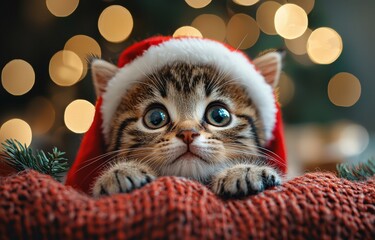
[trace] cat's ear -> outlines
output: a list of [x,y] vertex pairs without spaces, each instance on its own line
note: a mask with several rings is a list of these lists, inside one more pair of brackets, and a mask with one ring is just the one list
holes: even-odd
[[108,81],[114,77],[114,76],[118,71],[118,67],[106,61],[99,59],[94,59],[91,64],[93,82],[94,84],[96,95],[98,96],[102,95],[106,88]]
[[286,52],[282,51],[276,51],[274,52],[270,52],[263,55],[254,59],[253,62],[254,63],[256,67],[264,77],[266,82],[274,88],[278,85],[282,67],[282,60]]

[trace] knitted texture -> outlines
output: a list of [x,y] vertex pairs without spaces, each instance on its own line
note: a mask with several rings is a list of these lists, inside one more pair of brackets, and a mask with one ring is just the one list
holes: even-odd
[[0,239],[180,239],[375,239],[375,177],[365,182],[352,182],[338,178],[330,173],[311,173],[294,179],[278,187],[268,190],[263,193],[238,200],[222,199],[216,196],[206,187],[196,182],[176,177],[163,177],[129,194],[122,194],[105,197],[97,200],[55,181],[51,177],[32,171],[27,171],[16,175],[0,179]]

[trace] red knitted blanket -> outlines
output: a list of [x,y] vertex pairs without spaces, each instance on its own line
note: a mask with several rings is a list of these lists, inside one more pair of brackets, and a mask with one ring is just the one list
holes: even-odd
[[0,239],[155,239],[292,239],[375,239],[375,177],[365,182],[352,182],[338,178],[330,173],[317,173],[307,174],[285,183],[281,186],[268,190],[263,193],[240,200],[225,200],[219,198],[199,183],[176,177],[162,177],[140,189],[128,194],[123,194],[106,197],[97,200],[59,183],[48,176],[32,171],[27,171],[10,177],[0,178]]

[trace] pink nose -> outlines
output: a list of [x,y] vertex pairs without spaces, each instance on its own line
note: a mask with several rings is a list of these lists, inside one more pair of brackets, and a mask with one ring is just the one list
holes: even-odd
[[183,130],[179,132],[176,136],[181,139],[184,143],[189,144],[193,142],[194,138],[200,136],[200,133],[196,132],[198,131],[193,130],[189,129],[191,130]]

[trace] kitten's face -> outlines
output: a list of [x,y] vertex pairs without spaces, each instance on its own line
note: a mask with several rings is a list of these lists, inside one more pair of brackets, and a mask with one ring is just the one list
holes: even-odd
[[263,125],[259,118],[258,113],[244,89],[223,73],[210,66],[199,66],[182,63],[176,63],[159,70],[155,75],[147,76],[129,89],[122,100],[112,120],[108,151],[116,151],[119,156],[139,161],[146,162],[161,175],[176,175],[189,177],[201,180],[208,178],[217,169],[241,159],[256,159],[259,152],[259,147],[264,145],[264,138]]

